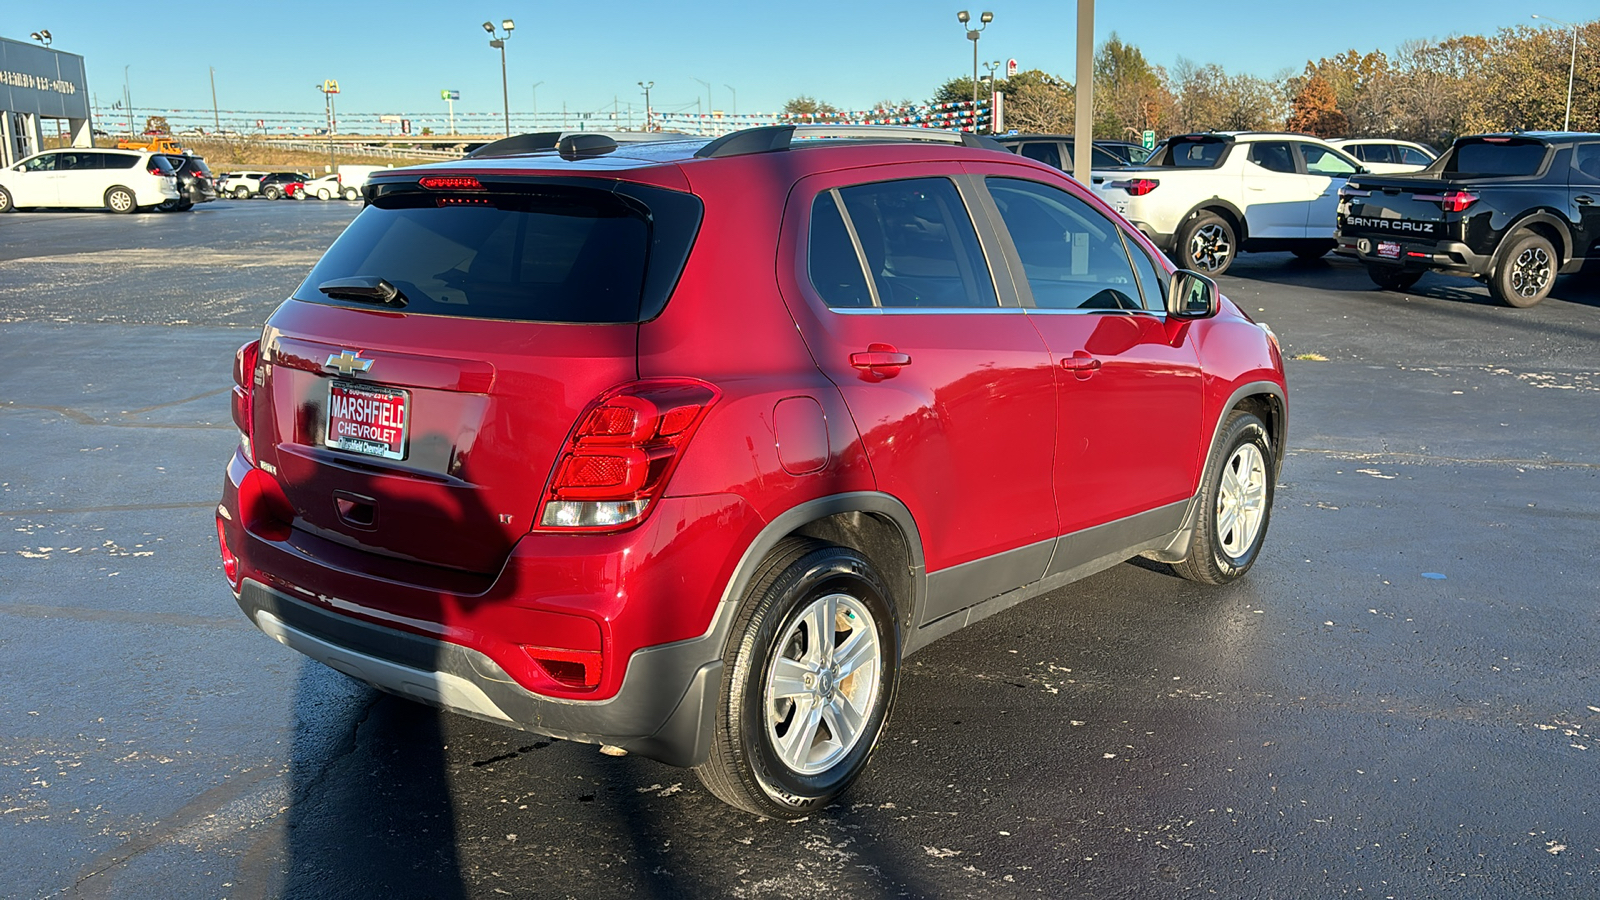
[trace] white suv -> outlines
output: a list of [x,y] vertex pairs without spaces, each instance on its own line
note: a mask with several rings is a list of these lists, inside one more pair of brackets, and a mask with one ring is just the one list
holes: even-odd
[[36,154],[0,171],[0,213],[31,207],[104,207],[118,213],[131,213],[181,199],[173,169],[166,157],[154,152],[90,148],[65,148]]
[[1365,138],[1332,139],[1332,144],[1354,157],[1375,174],[1399,174],[1419,171],[1428,167],[1437,157],[1437,152],[1421,144],[1397,139]]
[[219,196],[237,199],[247,199],[259,193],[261,179],[270,173],[262,171],[231,172],[223,175],[217,187]]
[[1291,251],[1303,259],[1317,259],[1334,247],[1335,213],[1339,191],[1349,176],[1366,171],[1360,163],[1323,140],[1303,135],[1271,133],[1204,133],[1173,136],[1157,149],[1143,166],[1094,171],[1090,182],[1097,195],[1154,241],[1178,266],[1213,276],[1226,272],[1239,251]]

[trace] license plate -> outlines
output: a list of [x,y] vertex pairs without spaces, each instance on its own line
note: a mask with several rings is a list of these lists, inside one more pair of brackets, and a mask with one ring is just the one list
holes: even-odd
[[1376,246],[1376,255],[1382,258],[1397,259],[1400,255],[1400,246],[1398,242],[1386,241],[1379,241]]
[[407,449],[409,396],[405,390],[332,380],[329,385],[325,446],[362,454],[397,460],[405,458]]

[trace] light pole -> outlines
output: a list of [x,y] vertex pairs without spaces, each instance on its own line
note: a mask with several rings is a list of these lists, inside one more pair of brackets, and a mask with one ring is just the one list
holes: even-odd
[[1570,117],[1575,71],[1575,57],[1578,38],[1578,26],[1574,24],[1550,17],[1533,14],[1531,18],[1540,19],[1572,29],[1572,40],[1571,55],[1569,63],[1569,81],[1566,104],[1566,112],[1564,120],[1563,131],[1570,131]]
[[333,136],[336,125],[333,96],[341,92],[337,80],[328,79],[315,87],[324,94],[328,128],[327,133],[328,146],[330,157],[330,173],[337,173],[337,167]]
[[730,115],[737,115],[737,95],[736,90],[732,85],[726,84],[724,86],[729,90],[732,100],[730,110]]
[[208,67],[210,74],[211,91],[213,101],[214,123],[214,133],[220,130],[220,125],[217,101],[215,87],[215,71],[214,67]]
[[712,86],[710,82],[697,78],[691,77],[691,79],[697,82],[706,88],[707,92],[707,104],[706,111],[707,115],[711,114],[714,103],[712,99]]
[[985,11],[980,14],[980,26],[972,29],[968,24],[972,18],[967,10],[958,11],[958,20],[963,26],[966,31],[967,38],[972,42],[973,52],[973,73],[972,77],[973,93],[973,132],[978,130],[977,118],[978,114],[978,42],[982,32],[994,19],[993,12]]
[[42,29],[31,34],[31,39],[38,41],[45,47],[49,47],[53,41],[50,30]]
[[506,70],[505,44],[515,27],[512,19],[502,19],[501,27],[504,32],[503,36],[496,34],[496,30],[491,22],[484,22],[482,26],[491,36],[490,47],[500,49],[502,67],[502,77],[505,136],[510,138],[511,132],[509,121],[509,99]]
[[127,110],[129,129],[128,128],[130,141],[134,140],[135,136],[134,129],[134,111],[131,102],[131,87],[129,77],[131,65],[125,65],[124,94],[124,104]]
[[534,120],[534,126],[537,130],[537,88],[546,82],[541,81],[533,84],[531,89],[532,95],[532,105]]
[[645,131],[650,132],[654,131],[653,124],[653,113],[650,102],[650,91],[654,85],[653,81],[647,83],[641,81],[636,83],[642,88],[645,99],[645,112],[646,116]]

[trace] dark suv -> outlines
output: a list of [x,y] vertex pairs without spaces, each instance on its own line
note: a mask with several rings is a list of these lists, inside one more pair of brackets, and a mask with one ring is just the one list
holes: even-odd
[[1060,171],[995,149],[989,140],[923,129],[772,126],[705,140],[619,145],[599,135],[568,136],[555,151],[497,156],[494,144],[467,160],[377,173],[363,189],[367,205],[235,361],[234,417],[243,437],[227,468],[217,522],[225,574],[245,615],[276,640],[386,691],[519,728],[693,767],[716,796],[760,815],[799,817],[830,803],[864,768],[890,713],[905,657],[966,625],[1139,554],[1172,564],[1178,575],[1215,585],[1241,577],[1257,559],[1267,528],[1286,429],[1286,394],[1278,341],[1193,272],[1174,272],[1148,241]]
[[169,154],[164,157],[174,170],[181,199],[166,202],[156,207],[159,211],[188,211],[198,203],[209,202],[218,199],[218,194],[213,176],[202,157],[187,155]]

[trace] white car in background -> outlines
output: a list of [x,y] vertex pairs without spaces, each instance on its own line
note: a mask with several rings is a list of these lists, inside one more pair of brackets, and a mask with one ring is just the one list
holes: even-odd
[[260,190],[260,180],[270,173],[263,171],[244,171],[226,173],[221,176],[217,186],[219,197],[231,197],[235,199],[245,199],[255,196]]
[[1228,269],[1241,251],[1291,251],[1304,260],[1318,259],[1333,248],[1339,190],[1350,176],[1368,171],[1358,161],[1323,140],[1299,134],[1252,132],[1177,134],[1158,147],[1143,166],[1092,170],[1091,187],[1099,197],[1143,232],[1180,267],[1216,277]]
[[1373,138],[1348,138],[1329,141],[1335,146],[1353,156],[1374,174],[1395,174],[1419,171],[1430,165],[1437,157],[1437,153],[1427,146],[1413,142],[1393,139]]
[[162,154],[147,151],[89,148],[65,148],[36,154],[0,171],[0,213],[31,207],[103,207],[119,214],[154,208],[162,203],[181,200],[173,167]]
[[389,167],[366,165],[346,165],[340,167],[337,173],[306,181],[304,192],[298,196],[302,199],[315,198],[321,200],[339,199],[354,200],[360,199],[362,188],[371,174]]

